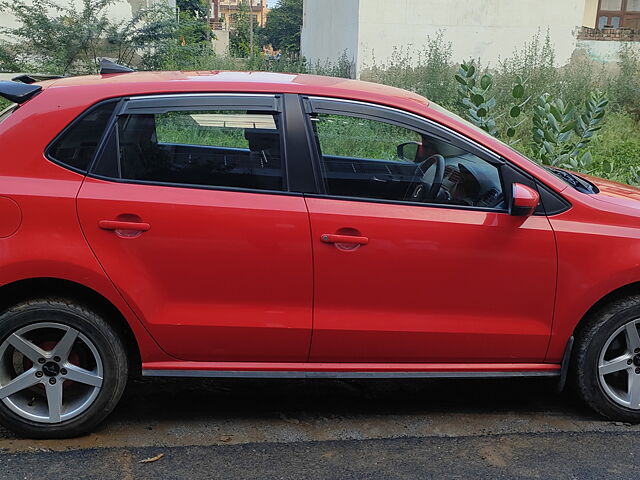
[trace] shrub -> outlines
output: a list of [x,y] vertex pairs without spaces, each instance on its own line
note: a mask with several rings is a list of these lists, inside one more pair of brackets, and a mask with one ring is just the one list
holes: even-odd
[[8,34],[15,42],[3,45],[0,51],[8,54],[0,53],[0,69],[6,71],[25,71],[58,74],[73,74],[96,73],[98,64],[97,58],[104,56],[114,57],[120,63],[131,64],[137,55],[149,55],[164,51],[162,47],[172,36],[175,30],[175,22],[169,9],[158,7],[141,9],[130,20],[118,23],[109,19],[107,9],[115,0],[82,0],[79,7],[74,3],[63,6],[52,0],[0,0],[0,13],[11,12],[18,21],[18,27],[3,29],[3,33]]
[[605,109],[608,103],[605,94],[597,91],[591,93],[584,106],[584,112],[580,113],[570,102],[566,103],[559,98],[552,99],[548,93],[539,97],[533,111],[533,138],[535,158],[544,164],[568,168],[580,171],[588,171],[592,160],[591,152],[587,148],[592,139],[600,129],[605,115]]
[[451,79],[456,70],[452,60],[452,44],[444,41],[441,30],[433,37],[427,37],[426,46],[421,50],[416,50],[411,47],[400,49],[396,48],[387,64],[377,65],[375,61],[372,65],[365,66],[362,78],[368,80],[405,89],[419,94],[447,108],[456,108],[457,100],[456,86]]
[[[499,106],[492,92],[494,81],[493,76],[486,72],[480,75],[473,62],[466,62],[461,65],[454,79],[459,83],[458,90],[460,97],[460,105],[465,115],[473,124],[495,136],[505,138],[511,143],[517,143],[516,135],[519,127],[525,122],[519,120],[529,99],[525,99],[525,88],[521,79],[517,77],[516,82],[511,91],[511,104]],[[498,113],[501,106],[504,112]]]
[[623,42],[619,51],[618,72],[605,80],[607,90],[615,106],[635,113],[637,117],[640,113],[640,56],[631,43],[627,42]]
[[618,181],[640,185],[640,177],[638,177],[638,169],[640,165],[640,127],[630,113],[619,111],[607,115],[607,119],[603,124],[602,129],[599,133],[597,139],[592,142],[591,149],[593,157],[592,172],[596,175],[607,177]]

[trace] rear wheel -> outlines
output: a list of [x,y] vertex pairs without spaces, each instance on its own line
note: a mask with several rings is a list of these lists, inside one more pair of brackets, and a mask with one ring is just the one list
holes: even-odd
[[0,423],[20,435],[35,438],[60,438],[80,435],[88,432],[111,412],[122,395],[128,377],[128,365],[123,342],[107,322],[96,313],[84,307],[58,299],[41,299],[27,302],[13,307],[0,315]]
[[600,414],[612,419],[635,423],[640,421],[640,296],[632,296],[612,302],[594,312],[577,335],[577,348],[573,361],[574,373],[578,390],[583,399]]

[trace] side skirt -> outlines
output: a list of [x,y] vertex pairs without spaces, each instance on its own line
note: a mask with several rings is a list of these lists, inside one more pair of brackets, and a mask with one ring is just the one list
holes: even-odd
[[311,363],[235,363],[181,362],[177,364],[173,362],[143,363],[142,375],[147,376],[167,377],[234,378],[494,378],[517,377],[559,377],[561,372],[560,365],[550,364],[343,364]]

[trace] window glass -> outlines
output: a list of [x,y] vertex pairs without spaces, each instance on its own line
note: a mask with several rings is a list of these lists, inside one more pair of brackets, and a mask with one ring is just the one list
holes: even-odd
[[622,0],[601,0],[600,8],[601,10],[612,11],[620,11],[622,8]]
[[97,147],[108,124],[117,102],[109,102],[98,106],[82,116],[79,119],[72,127],[49,148],[48,153],[49,157],[71,167],[73,167],[82,171],[86,171],[94,157]]
[[328,195],[425,203],[433,203],[503,209],[504,205],[500,176],[497,167],[472,154],[442,140],[384,122],[356,117],[320,114],[311,117],[322,164],[322,173]]
[[608,17],[606,16],[600,16],[598,22],[598,29],[602,30],[602,29],[606,27],[608,23]]
[[118,120],[119,158],[119,169],[100,164],[98,172],[119,171],[121,178],[126,179],[178,184],[246,188],[264,190],[284,190],[284,185],[278,119],[273,114],[241,111],[182,111],[153,115],[125,115]]
[[640,0],[627,0],[627,5],[626,10],[632,12],[640,12]]

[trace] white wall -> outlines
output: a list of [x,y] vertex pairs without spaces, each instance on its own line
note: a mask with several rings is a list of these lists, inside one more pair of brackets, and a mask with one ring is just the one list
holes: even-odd
[[345,52],[350,60],[357,61],[358,55],[357,47],[358,43],[359,19],[358,13],[360,0],[304,0],[302,37],[301,38],[301,50],[303,55],[313,62],[324,62],[329,59],[334,61]]
[[599,0],[585,0],[585,6],[583,20],[583,26],[591,28],[595,28],[597,24],[597,16]]
[[[548,28],[555,45],[558,63],[563,64],[569,60],[576,44],[574,33],[582,24],[585,14],[585,0],[306,0],[302,50],[302,54],[313,61],[333,58],[345,49],[352,51],[358,74],[370,65],[385,63],[393,53],[394,47],[419,49],[425,45],[428,36],[434,36],[441,30],[445,40],[452,43],[454,62],[472,58],[480,58],[483,63],[495,65],[500,59],[510,56],[516,48],[520,48],[540,30],[544,36]],[[354,16],[357,16],[357,46],[353,47]],[[344,31],[345,27],[353,30]]]
[[637,54],[640,55],[640,43],[638,42],[603,41],[593,40],[578,40],[577,45],[577,51],[585,54],[590,59],[598,63],[605,63],[614,64],[620,60],[619,52],[623,45],[628,46]]

